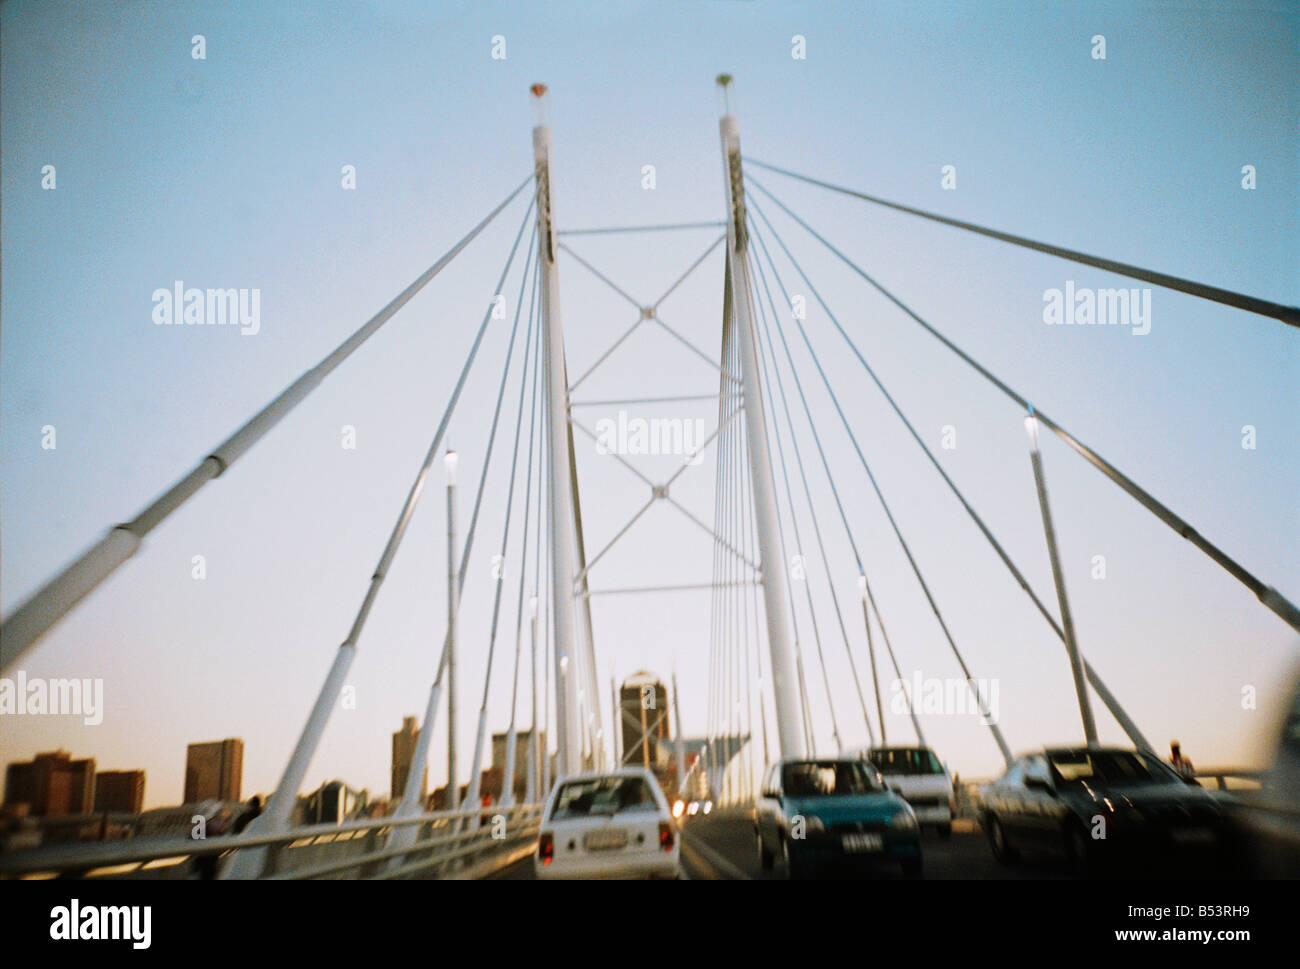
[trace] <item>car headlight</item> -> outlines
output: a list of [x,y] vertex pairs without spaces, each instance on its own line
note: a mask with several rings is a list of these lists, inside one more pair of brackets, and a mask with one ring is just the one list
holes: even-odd
[[895,813],[890,822],[890,827],[899,830],[912,830],[917,827],[917,823],[914,813],[909,809],[905,809]]

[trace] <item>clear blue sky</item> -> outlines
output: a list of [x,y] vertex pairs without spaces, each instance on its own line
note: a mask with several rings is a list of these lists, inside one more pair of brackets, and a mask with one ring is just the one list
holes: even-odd
[[[721,218],[715,74],[735,75],[733,102],[747,154],[888,198],[1294,305],[1298,299],[1300,11],[1291,3],[925,4],[690,2],[670,3],[5,4],[2,9],[3,267],[0,348],[0,606],[10,610],[117,521],[127,520],[429,265],[531,170],[532,82],[548,83],[560,228]],[[100,727],[69,718],[5,718],[0,744],[5,761],[61,745],[108,768],[146,767],[149,804],[179,801],[187,741],[243,736],[246,792],[272,788],[365,586],[447,398],[526,204],[522,200],[270,436],[150,537],[144,549],[24,658],[29,676],[103,677],[107,711]],[[1127,285],[1123,280],[752,172],[924,316],[1293,601],[1300,601],[1300,352],[1295,331],[1273,321],[1156,289],[1151,333],[1044,326],[1041,294],[1050,287]],[[1231,578],[1053,439],[1043,451],[1081,646],[1157,745],[1176,735],[1198,765],[1257,759],[1278,685],[1296,657],[1297,637]],[[817,310],[807,327],[975,675],[999,678],[1002,725],[1013,749],[1080,736],[1066,655]],[[931,447],[952,424],[959,444],[940,459],[1049,602],[1055,601],[1017,409],[767,205],[785,238]],[[366,631],[352,676],[359,707],[336,714],[306,784],[337,777],[387,793],[390,732],[422,707],[445,622],[442,500],[422,505]],[[596,599],[594,617],[602,684],[641,668],[680,676],[687,732],[705,729],[709,596]],[[809,391],[903,668],[945,678],[958,671],[823,394]],[[712,546],[704,534],[661,504],[593,572],[593,587],[708,580]],[[717,376],[670,339],[640,331],[582,389],[586,398],[709,392]],[[573,248],[648,303],[715,238],[705,231],[637,237],[573,237]],[[561,282],[570,372],[581,373],[634,318],[632,309],[565,255]],[[153,326],[151,292],[180,280],[191,286],[261,288],[261,332]],[[463,609],[462,737],[473,737],[502,507],[488,506]],[[578,439],[588,550],[600,548],[645,498],[643,485]],[[508,329],[493,329],[448,438],[476,475]],[[712,353],[718,348],[722,261],[717,251],[663,306],[663,318]],[[940,756],[968,777],[995,772],[1001,760],[987,733],[968,718],[933,717],[925,727]],[[835,701],[847,741],[866,742],[841,645],[827,637]],[[713,456],[673,489],[701,518],[712,518]],[[836,535],[826,549],[846,597],[857,589],[848,543]],[[499,669],[491,692],[492,729],[504,729],[508,681]],[[813,715],[823,746],[830,736],[824,696]],[[708,406],[637,416],[717,416]],[[1242,710],[1242,687],[1259,688],[1260,710]],[[357,190],[340,189],[340,168],[356,165]],[[41,190],[42,166],[57,166],[57,190]],[[342,425],[357,427],[357,450],[340,448]],[[939,188],[946,164],[957,166],[957,191]],[[436,741],[431,774],[442,777],[446,743]],[[205,35],[207,60],[190,58],[192,35]],[[207,580],[190,578],[194,554],[207,557]],[[45,424],[57,427],[57,451],[40,448]],[[1256,166],[1258,189],[1240,188],[1244,164]],[[1257,449],[1240,447],[1244,424],[1257,427]],[[1091,58],[1093,34],[1106,36],[1107,59]],[[806,37],[807,59],[791,58],[792,35]],[[1089,576],[1096,554],[1107,556],[1107,579]],[[644,164],[656,165],[656,189],[640,187]],[[813,488],[830,508],[821,472],[809,467]],[[493,35],[506,37],[506,60],[491,59]],[[819,620],[834,627],[819,578]],[[1122,736],[1100,711],[1103,738]]]

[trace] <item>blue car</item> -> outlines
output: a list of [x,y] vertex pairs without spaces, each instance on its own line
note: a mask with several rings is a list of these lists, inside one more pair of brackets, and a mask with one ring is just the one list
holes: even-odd
[[833,757],[829,759],[796,759],[779,761],[767,769],[755,811],[754,825],[760,866],[770,871],[781,856],[787,877],[800,878],[823,873],[858,873],[879,867],[883,863],[898,864],[909,878],[921,875],[922,855],[918,824],[914,812],[903,798],[886,788],[877,770],[867,761]]

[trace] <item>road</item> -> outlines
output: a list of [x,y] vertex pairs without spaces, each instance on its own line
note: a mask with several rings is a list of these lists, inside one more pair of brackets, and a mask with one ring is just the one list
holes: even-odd
[[[718,815],[713,817],[689,819],[684,826],[682,858],[685,878],[693,880],[783,879],[784,875],[779,865],[771,872],[762,872],[755,849],[752,824],[746,817]],[[933,880],[990,879],[1019,879],[1038,880],[1067,879],[1075,876],[1062,863],[1031,858],[1015,866],[1001,866],[993,857],[985,836],[969,822],[959,822],[951,840],[945,841],[928,834],[924,841],[924,878]],[[510,880],[532,880],[532,857],[527,857],[495,874],[494,878]],[[901,872],[888,868],[880,871],[881,878],[902,878]]]

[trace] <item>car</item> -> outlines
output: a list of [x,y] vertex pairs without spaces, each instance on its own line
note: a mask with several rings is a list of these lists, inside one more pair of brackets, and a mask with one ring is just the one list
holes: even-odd
[[1005,865],[1014,862],[1025,848],[1062,856],[1080,873],[1091,874],[1108,863],[1137,863],[1154,858],[1190,860],[1189,856],[1211,856],[1205,859],[1222,864],[1232,851],[1232,833],[1221,801],[1208,791],[1190,782],[1149,752],[1122,747],[1049,747],[1016,758],[1001,778],[982,787],[980,819],[996,858]]
[[680,878],[680,841],[675,821],[659,783],[649,769],[630,767],[605,772],[576,775],[558,780],[549,796],[543,813],[534,860],[534,872],[539,879],[583,878]]
[[865,755],[882,775],[887,786],[901,795],[912,807],[922,827],[931,827],[944,839],[951,837],[954,808],[954,791],[952,779],[946,768],[930,748],[917,746],[880,746],[867,749]]
[[905,799],[885,786],[872,764],[856,757],[782,759],[767,768],[753,818],[760,865],[764,870],[773,870],[777,856],[783,859],[786,877],[794,879],[826,872],[853,870],[860,872],[876,868],[883,862],[899,864],[904,874],[914,878],[922,872],[922,855],[917,818]]
[[1231,809],[1248,848],[1247,857],[1251,875],[1264,878],[1294,878],[1300,875],[1300,676],[1294,676],[1291,691],[1275,733],[1271,762],[1260,778],[1260,790],[1245,794]]

